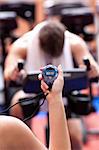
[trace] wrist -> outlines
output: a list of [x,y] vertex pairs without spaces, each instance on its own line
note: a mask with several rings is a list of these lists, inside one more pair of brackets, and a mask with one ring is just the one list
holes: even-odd
[[49,93],[46,98],[47,98],[48,104],[52,104],[57,102],[62,101],[62,93],[54,94],[55,93],[51,94]]

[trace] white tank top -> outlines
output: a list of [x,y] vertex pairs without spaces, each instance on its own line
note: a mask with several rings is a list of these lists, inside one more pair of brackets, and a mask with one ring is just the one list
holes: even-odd
[[[41,49],[40,51],[39,42],[38,34],[39,36],[39,31],[46,23],[46,21],[42,22],[44,23],[41,23],[34,28],[30,33],[31,36],[30,36],[28,45],[27,50],[28,50],[27,54],[27,58],[25,67],[27,72],[31,72],[35,71],[40,70],[40,68],[46,65],[47,65],[48,60],[48,56],[46,56],[44,52]],[[71,50],[70,45],[70,33],[71,32],[67,31],[65,33],[65,40],[63,48],[63,52],[61,56],[57,58],[51,58],[51,63],[56,66],[58,66],[60,63],[62,66],[63,70],[69,69],[73,68],[73,62]],[[28,36],[29,38],[29,35]]]

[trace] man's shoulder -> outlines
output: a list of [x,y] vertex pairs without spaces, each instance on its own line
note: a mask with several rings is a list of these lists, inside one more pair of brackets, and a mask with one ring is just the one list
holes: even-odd
[[34,27],[34,28],[27,32],[23,34],[20,38],[26,38],[32,35],[33,34],[35,33],[33,32],[37,33],[46,23],[47,25],[47,21],[42,21],[44,22],[41,22]]
[[69,39],[71,44],[74,45],[79,44],[81,42],[82,44],[83,40],[79,35],[78,35],[67,30],[65,32],[65,38],[68,38]]
[[72,38],[77,37],[78,37],[78,35],[69,31],[70,30],[66,30],[65,32],[65,36],[68,37]]
[[43,26],[47,24],[47,21],[43,21],[39,23],[32,29],[32,32],[40,31],[40,30]]

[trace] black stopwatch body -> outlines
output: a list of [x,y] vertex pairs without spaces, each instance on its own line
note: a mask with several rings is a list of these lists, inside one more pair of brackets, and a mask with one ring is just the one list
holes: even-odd
[[58,70],[56,66],[50,65],[45,66],[42,70],[42,73],[43,79],[45,82],[49,87],[50,90],[52,86],[55,79],[57,78],[58,74]]

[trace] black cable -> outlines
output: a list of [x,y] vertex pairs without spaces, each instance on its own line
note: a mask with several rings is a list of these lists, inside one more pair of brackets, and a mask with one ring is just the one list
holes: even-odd
[[20,98],[19,100],[22,104],[22,102],[26,102],[27,101],[31,103],[33,100],[33,99],[37,99],[37,103],[39,100],[39,99],[46,98],[47,95],[43,95],[45,94],[42,92],[40,92],[40,93],[33,97],[32,96],[30,97]]
[[[23,122],[25,122],[33,117],[38,109],[44,104],[46,97],[49,93],[46,93],[45,96],[43,92],[40,93],[32,99],[40,98],[39,97],[44,98],[43,102],[38,106],[32,114],[31,116],[30,114],[30,116],[23,119]],[[29,100],[30,101],[33,99]],[[43,96],[44,97],[42,97],[42,96]]]
[[38,106],[32,114],[31,116],[30,114],[30,116],[23,119],[23,122],[25,122],[33,117],[38,109],[39,108],[44,104],[45,100],[45,98],[42,103]]
[[[39,99],[44,98],[45,101],[45,99],[48,94],[48,92],[45,96],[43,92],[40,92],[39,94],[34,97],[29,97],[21,99],[19,99],[21,100],[16,103],[10,106],[2,111],[0,111],[0,115],[3,115],[13,107],[18,104],[22,103],[23,102],[30,101],[30,102],[37,98],[41,98]],[[39,107],[40,107],[40,106],[39,105]]]
[[16,105],[21,103],[22,102],[18,102],[10,106],[2,111],[0,111],[0,115],[3,115],[13,107]]

